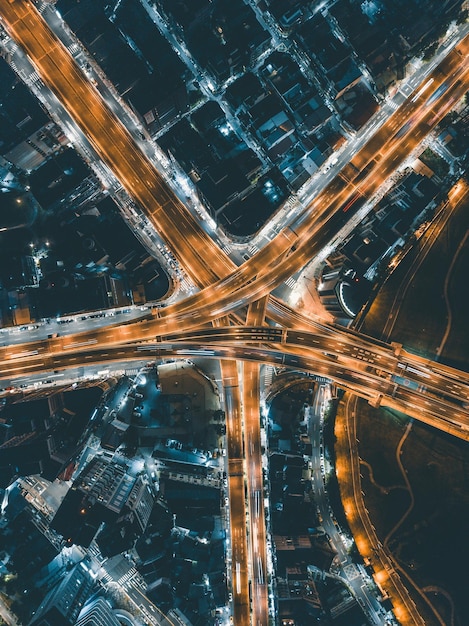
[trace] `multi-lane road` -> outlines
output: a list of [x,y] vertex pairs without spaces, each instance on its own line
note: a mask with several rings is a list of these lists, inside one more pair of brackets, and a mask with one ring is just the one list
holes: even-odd
[[[196,285],[205,286],[234,270],[234,265],[203,231],[188,211],[183,208],[180,201],[167,187],[163,180],[127,130],[105,103],[97,90],[74,60],[69,51],[52,32],[31,2],[3,0],[0,6],[1,17],[8,31],[27,53],[34,64],[40,77],[66,109],[93,146],[97,156],[103,160],[139,205],[145,208],[148,216],[172,250],[176,251],[186,270]],[[198,253],[201,244],[210,255],[211,264],[201,264]]]
[[[236,624],[267,624],[266,559],[261,456],[259,438],[259,366],[245,363],[244,372],[239,373],[234,359],[283,364],[312,370],[331,378],[360,395],[396,407],[462,438],[468,438],[468,376],[366,338],[313,322],[290,309],[268,294],[320,252],[355,212],[365,204],[468,88],[469,71],[465,65],[469,44],[466,36],[415,89],[356,153],[351,160],[322,191],[288,216],[278,233],[240,268],[220,249],[171,190],[132,137],[28,0],[0,0],[0,19],[12,38],[25,50],[44,84],[51,90],[93,147],[97,158],[105,163],[170,247],[199,292],[171,306],[155,311],[153,319],[0,348],[4,379],[40,371],[57,371],[82,365],[165,355],[188,356],[200,354],[223,359],[222,375],[227,412],[233,605]],[[226,315],[237,312],[241,318],[248,304],[247,329],[226,327]],[[283,327],[275,331],[262,329],[265,317]],[[215,321],[213,332],[193,330]]]
[[[146,212],[149,219],[159,231],[196,285],[200,287],[209,287],[185,302],[192,309],[202,310],[200,317],[204,320],[217,318],[269,292],[300,268],[327,243],[337,229],[381,184],[407,156],[438,121],[443,102],[460,97],[466,91],[468,70],[464,63],[469,45],[466,37],[439,65],[425,81],[434,80],[430,90],[408,100],[393,114],[355,155],[351,165],[343,170],[312,202],[292,217],[291,222],[266,246],[239,268],[221,251],[164,183],[161,177],[73,60],[68,51],[53,34],[29,2],[1,0],[0,6],[3,19],[8,31],[28,53],[41,77],[63,104],[94,146],[99,157],[106,163],[130,194]],[[168,315],[174,315],[177,311],[168,311]]]
[[[154,336],[160,329],[158,320],[148,320],[40,341],[0,348],[0,354],[3,364],[0,378],[9,379],[40,371],[55,371],[99,362],[122,361],[129,344],[142,343],[136,350],[152,352],[172,350],[181,354],[186,341],[218,350],[224,344],[241,358],[260,356],[261,360],[278,362],[280,353],[284,365],[310,367],[318,373],[328,372],[337,382],[372,400],[391,406],[406,403],[408,413],[423,421],[429,416],[433,425],[440,423],[440,428],[467,439],[469,398],[469,374],[407,352],[399,348],[350,331],[338,330],[333,326],[308,320],[303,322],[303,330],[296,330],[298,314],[293,321],[287,308],[283,311],[277,308],[277,320],[284,328],[235,326],[211,328]],[[255,343],[277,344],[277,350],[266,350],[262,356],[255,349]]]
[[[203,341],[199,338],[189,341],[125,343],[116,346],[101,348],[94,342],[78,342],[71,345],[73,350],[38,353],[30,350],[12,352],[6,357],[0,376],[9,379],[44,371],[62,371],[84,365],[103,364],[135,359],[140,360],[146,356],[150,360],[172,356],[189,358],[200,356],[254,361],[312,371],[335,381],[341,386],[374,403],[392,407],[441,430],[465,440],[469,440],[469,387],[467,374],[401,351],[399,355],[392,356],[393,346],[380,350],[383,357],[371,346],[357,349],[357,359],[341,359],[337,356],[344,347],[332,337],[317,350],[318,338],[314,333],[303,332],[291,341],[272,341],[273,334],[262,334],[259,329],[250,329],[251,337],[246,341],[245,336],[236,337],[236,327],[232,327],[233,336],[226,340],[227,332],[222,333],[220,342],[214,334]],[[286,338],[291,331],[284,331]]]
[[[335,431],[340,430],[338,456],[340,462],[336,468],[337,475],[341,478],[341,490],[344,508],[352,529],[361,529],[353,536],[361,554],[373,564],[375,579],[383,593],[389,594],[393,601],[393,610],[400,623],[411,623],[417,626],[423,626],[424,622],[400,577],[390,556],[377,537],[375,529],[370,519],[364,502],[360,477],[360,459],[357,447],[356,419],[356,409],[357,399],[350,395],[343,408],[343,413],[339,414]],[[344,453],[347,447],[352,451],[350,455]]]
[[230,543],[229,556],[231,560],[231,594],[233,614],[236,623],[243,624],[249,624],[250,620],[249,576],[249,550],[247,530],[247,512],[245,502],[245,473],[241,394],[237,364],[235,360],[221,359],[221,369],[226,421],[228,460],[228,483],[230,498],[229,516],[230,522]]
[[[251,598],[252,622],[253,626],[262,626],[269,623],[269,597],[267,562],[267,541],[264,506],[264,489],[260,423],[260,401],[261,393],[259,364],[246,361],[243,365],[243,394],[245,455],[247,480],[247,490],[249,517],[249,526],[251,577]],[[246,323],[254,326],[262,324],[266,314],[267,296],[251,304],[247,312]]]

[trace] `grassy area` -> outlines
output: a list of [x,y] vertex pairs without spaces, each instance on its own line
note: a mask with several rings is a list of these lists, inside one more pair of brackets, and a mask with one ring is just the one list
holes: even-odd
[[[442,261],[450,253],[442,248],[440,241],[436,244],[440,250],[438,256],[429,255],[422,265],[417,277],[413,277],[409,283],[406,296],[397,314],[397,320],[389,338],[382,335],[383,328],[391,310],[395,297],[403,287],[409,267],[414,263],[417,256],[426,239],[424,235],[418,242],[384,284],[370,308],[362,325],[362,331],[372,336],[402,343],[407,348],[418,353],[424,353],[431,345],[434,353],[444,332],[446,309],[442,297],[444,281],[446,274]],[[448,257],[447,266],[451,262]]]
[[469,344],[469,333],[460,331],[466,328],[469,317],[469,291],[467,287],[467,274],[469,266],[469,240],[466,240],[466,244],[462,249],[456,260],[448,285],[448,293],[452,314],[452,324],[455,332],[450,333],[442,354],[442,361],[461,369],[467,370],[468,366]]
[[[373,408],[363,400],[359,400],[357,407],[357,436],[359,440],[359,449],[360,457],[372,467],[374,482],[383,487],[406,486],[396,461],[395,450],[404,432],[408,419],[404,416],[395,415],[386,410]],[[366,505],[380,538],[384,538],[406,511],[410,502],[409,493],[404,489],[390,489],[386,494],[372,483],[367,466],[361,466],[362,488],[365,494]]]
[[415,498],[415,507],[391,543],[396,556],[406,565],[416,583],[421,587],[432,585],[441,587],[451,594],[461,620],[467,613],[467,590],[468,578],[466,564],[469,558],[469,542],[467,538],[467,519],[469,512],[469,459],[467,455],[467,444],[453,438],[446,436],[415,422],[402,452],[402,461],[413,489]]
[[[340,493],[339,484],[335,472],[332,472],[327,479],[327,490],[329,501],[334,512],[336,518],[341,528],[351,536],[352,533],[349,527],[343,507]],[[331,463],[335,467],[335,449],[334,445],[336,440],[334,432],[336,416],[340,406],[338,400],[333,400],[325,417],[323,431],[323,438],[325,446],[328,452]],[[339,391],[339,398],[344,395]]]
[[[411,484],[415,499],[414,509],[389,542],[394,555],[419,587],[438,587],[449,593],[454,602],[456,610],[455,626],[467,624],[467,598],[469,546],[467,535],[467,520],[469,516],[469,457],[465,443],[415,421],[403,448],[401,459]],[[444,282],[454,255],[469,226],[469,202],[455,212],[415,276],[403,302],[391,339],[402,343],[408,349],[432,356],[446,329],[446,308],[443,297]],[[376,410],[361,401],[357,413],[359,419],[358,432],[360,455],[373,467],[374,477],[379,485],[404,484],[394,456],[407,419],[383,409]],[[468,369],[469,335],[466,329],[469,316],[469,298],[466,275],[469,268],[469,244],[459,253],[448,284],[448,292],[453,312],[452,329],[440,360]],[[379,537],[383,539],[411,501],[405,490],[393,490],[387,495],[370,483],[368,470],[362,468],[365,501]],[[385,284],[371,308],[364,325],[365,332],[379,338],[395,295],[402,287],[405,274],[416,253],[412,251]],[[450,605],[444,597],[431,591],[428,595],[446,624],[451,624]],[[432,626],[439,622],[423,608],[426,626]],[[419,608],[423,601],[410,589]]]
[[[408,418],[384,409],[378,409],[371,406],[364,400],[359,400],[357,407],[358,422],[357,427],[357,436],[359,440],[359,455],[372,466],[375,481],[384,487],[395,485],[404,484],[395,456],[395,449],[405,429]],[[384,445],[375,445],[380,441]]]
[[[446,273],[445,269],[449,264],[449,251],[445,250],[442,243],[438,242],[436,246],[438,250],[438,255],[429,255],[423,263],[420,271],[411,281],[405,298],[399,310],[395,324],[389,340],[400,342],[407,348],[417,353],[430,356],[434,354],[444,333],[446,312],[445,302],[442,298],[443,288]],[[402,287],[409,265],[415,258],[419,249],[423,244],[425,237],[421,238],[412,252],[391,276],[375,300],[363,325],[363,331],[370,335],[380,337],[384,322],[387,318],[396,294]]]
[[[407,519],[390,541],[390,549],[420,588],[431,586],[440,587],[450,593],[456,606],[456,612],[462,618],[465,614],[467,581],[466,564],[469,557],[469,545],[466,520],[469,514],[469,459],[467,455],[467,444],[414,421],[412,430],[404,445],[401,459],[411,484],[415,499],[414,508]],[[372,466],[375,481],[381,486],[404,485],[403,479],[396,462],[395,451],[404,429],[406,418],[391,414],[385,409],[374,409],[361,402],[357,411],[359,427],[358,432],[360,456]],[[409,506],[410,498],[406,489],[394,489],[385,494],[371,483],[367,467],[362,467],[362,487],[365,494],[365,502],[378,535],[382,541]],[[439,596],[437,609],[449,621],[449,604]],[[437,623],[427,614],[424,621],[429,626]],[[420,602],[417,596],[415,600],[419,607]]]
[[429,148],[426,148],[423,152],[418,158],[426,165],[438,176],[443,180],[449,172],[449,167],[448,163]]
[[[444,282],[455,251],[469,226],[469,201],[457,208],[418,270],[411,280],[404,300],[400,308],[395,325],[389,340],[399,342],[411,351],[428,356],[433,357],[445,331],[447,311],[443,296]],[[426,236],[424,235],[386,282],[370,308],[362,327],[364,333],[380,338],[395,295],[403,288],[404,278]],[[443,356],[448,359],[461,357],[457,344],[461,336],[468,336],[464,332],[464,326],[460,326],[458,331],[455,319],[453,337],[457,338],[455,344],[449,341]],[[453,294],[458,289],[462,292],[466,292],[463,268],[467,268],[468,255],[463,253],[466,263],[461,262],[456,269],[461,273],[455,289],[451,291],[451,297],[457,297],[460,304],[467,297],[467,293]],[[454,355],[449,350],[454,349]]]

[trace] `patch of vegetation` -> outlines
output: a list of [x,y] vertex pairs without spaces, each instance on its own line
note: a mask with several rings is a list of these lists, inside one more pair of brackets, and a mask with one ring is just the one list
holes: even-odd
[[466,243],[459,253],[453,268],[448,285],[448,296],[451,308],[452,322],[455,332],[449,334],[448,338],[443,351],[441,360],[455,367],[463,369],[467,371],[468,367],[469,341],[469,333],[465,332],[458,332],[458,329],[464,329],[469,318],[469,291],[464,287],[467,282],[467,275],[469,264],[469,247],[466,239]]
[[[467,575],[465,565],[469,556],[466,522],[469,514],[469,462],[466,443],[415,421],[403,448],[401,459],[411,485],[415,501],[412,511],[389,542],[394,556],[419,587],[438,587],[450,594],[455,606],[455,624],[464,625],[466,615]],[[406,348],[432,356],[446,329],[446,308],[443,297],[445,280],[456,250],[469,227],[469,202],[458,207],[423,261],[406,294],[392,336],[393,340],[403,343]],[[359,406],[358,434],[360,454],[373,468],[375,481],[380,485],[404,484],[395,457],[395,451],[407,419],[397,413],[382,409],[377,410],[362,402]],[[469,261],[469,251],[466,245],[461,251],[448,282],[448,292],[453,314],[451,331],[441,359],[467,368],[469,345],[466,330],[469,298],[464,287]],[[381,541],[410,504],[409,496],[404,489],[392,490],[387,494],[372,484],[366,468],[362,471],[366,505]],[[413,250],[386,283],[371,308],[364,325],[366,332],[379,337],[395,295],[402,287],[406,272],[415,255]],[[442,596],[430,595],[430,599],[447,624],[452,622],[449,602]],[[415,601],[425,614],[425,623],[434,626],[435,618],[422,607],[420,598],[416,596]]]
[[334,466],[335,456],[335,450],[334,446],[336,438],[334,433],[335,419],[337,411],[339,399],[332,399],[324,416],[323,434],[323,438],[325,446],[328,451],[331,462]]
[[433,171],[439,178],[444,179],[449,172],[449,166],[447,162],[433,151],[429,148],[426,148],[418,158]]
[[380,485],[386,488],[395,485],[405,485],[396,461],[395,450],[407,424],[408,418],[403,415],[385,408],[381,409],[373,407],[364,400],[359,400],[357,407],[358,420],[357,427],[357,434],[359,441],[359,450],[361,458],[372,466],[375,481]]
[[[337,398],[331,401],[324,417],[323,434],[324,445],[327,450],[331,464],[335,466],[335,445],[336,438],[334,433],[336,417],[340,399],[345,394],[340,389]],[[341,528],[351,536],[353,535],[348,524],[343,506],[339,488],[339,484],[335,472],[331,472],[328,477],[326,487],[329,500],[335,516]]]
[[[453,211],[450,220],[441,231],[437,240],[419,267],[418,273],[410,278],[405,298],[397,314],[397,319],[390,337],[382,337],[382,330],[388,317],[395,297],[402,290],[407,271],[414,261],[418,252],[426,242],[427,234],[423,235],[385,283],[376,297],[362,326],[364,332],[372,336],[402,343],[407,350],[433,358],[445,331],[447,311],[443,295],[446,276],[456,250],[469,226],[469,202],[459,204]],[[450,349],[454,349],[450,337],[444,355],[445,359],[451,359],[453,355]],[[457,340],[465,333],[457,332],[455,327],[454,336]],[[460,359],[460,353],[456,346],[456,354]]]

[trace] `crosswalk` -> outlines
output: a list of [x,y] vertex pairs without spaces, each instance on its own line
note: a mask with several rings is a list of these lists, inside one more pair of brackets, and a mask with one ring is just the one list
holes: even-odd
[[40,77],[37,71],[35,69],[29,76],[30,80],[33,82],[40,81]]
[[137,571],[135,567],[130,568],[125,574],[118,579],[117,583],[121,586],[125,586],[125,584],[137,574]]
[[264,367],[264,387],[270,387],[272,383],[273,379],[274,369],[272,366],[268,365]]
[[67,47],[72,56],[80,52],[80,47],[75,41],[68,46]]
[[296,280],[294,278],[290,277],[285,282],[286,285],[291,289],[295,288],[296,284]]
[[181,280],[180,285],[181,291],[187,292],[191,292],[191,291],[193,287],[192,283],[189,281],[187,277],[185,277]]
[[314,376],[315,380],[320,384],[326,384],[330,382],[330,380],[326,378],[317,376]]
[[353,580],[359,576],[360,574],[355,564],[351,563],[353,564],[346,565],[344,568],[344,572],[346,576],[349,581]]
[[[116,582],[119,586],[124,588],[128,588],[130,584],[137,586],[143,590],[141,591],[146,591],[146,584],[140,574],[136,568],[132,566],[121,576],[117,580],[108,572],[104,570],[101,581],[107,583],[112,582]],[[98,550],[97,556],[101,556]]]
[[128,377],[133,377],[137,375],[140,371],[140,369],[138,368],[134,368],[130,369],[126,369],[125,371],[125,375]]

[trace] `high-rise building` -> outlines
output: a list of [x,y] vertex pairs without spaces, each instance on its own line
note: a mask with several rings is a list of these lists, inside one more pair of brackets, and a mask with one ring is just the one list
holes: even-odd
[[60,583],[49,592],[37,610],[32,620],[30,621],[29,626],[74,626],[77,618],[81,610],[90,594],[94,584],[94,581],[90,575],[87,562],[81,561],[70,571]]
[[138,523],[141,533],[145,530],[153,508],[154,502],[154,497],[148,485],[143,481],[141,477],[138,477],[130,493],[127,501],[127,505],[134,514]]
[[74,626],[120,626],[121,622],[117,618],[109,603],[102,597],[98,597],[87,603],[82,609]]
[[78,477],[64,499],[50,526],[71,543],[88,547],[95,536],[102,522],[110,524],[114,523],[121,513],[125,505],[135,483],[135,478],[127,473],[127,468],[124,464],[111,463],[106,459],[94,458],[85,468]]

